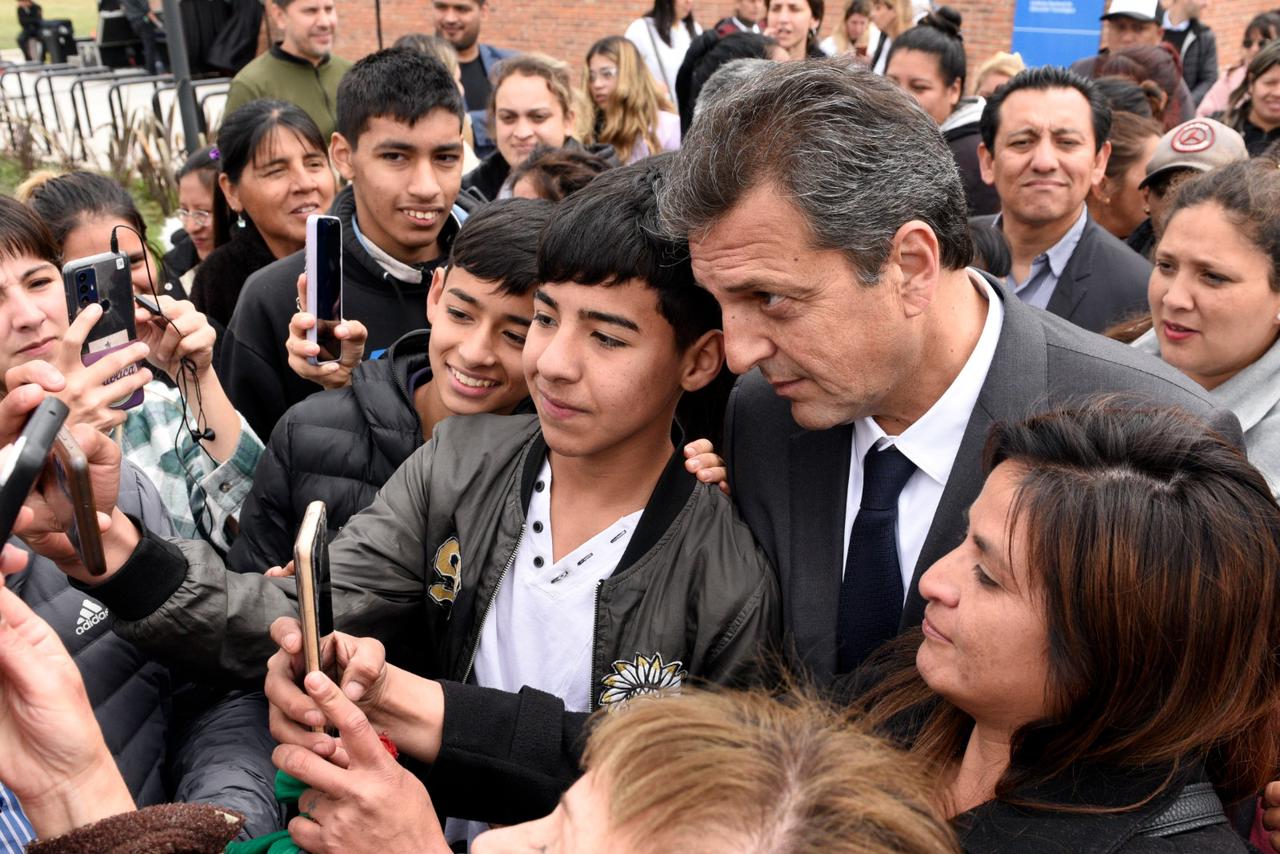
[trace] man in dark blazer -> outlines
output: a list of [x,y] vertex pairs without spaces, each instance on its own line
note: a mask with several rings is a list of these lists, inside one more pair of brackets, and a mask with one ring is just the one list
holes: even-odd
[[1014,265],[1007,284],[1020,299],[1095,332],[1102,332],[1116,322],[1147,311],[1146,289],[1152,265],[1088,217],[1085,200],[1092,186],[1103,176],[1110,153],[1110,108],[1092,82],[1059,68],[1045,67],[1020,73],[986,103],[980,125],[983,142],[977,147],[983,178],[997,189],[1003,210],[996,217],[977,220],[1001,228],[1011,249]]
[[[1023,418],[1041,407],[1097,393],[1121,393],[1192,410],[1239,440],[1239,427],[1231,413],[1214,410],[1206,392],[1166,365],[1019,301],[1004,284],[966,269],[971,253],[961,184],[942,140],[889,84],[818,63],[772,68],[729,107],[712,107],[692,130],[669,175],[662,200],[669,227],[688,233],[695,277],[722,303],[728,364],[743,376],[729,401],[724,450],[732,492],[748,524],[780,573],[786,638],[801,663],[820,680],[851,669],[861,659],[844,655],[847,636],[869,609],[880,610],[880,639],[920,623],[925,604],[916,587],[921,573],[965,538],[965,513],[985,480],[980,459],[988,430],[996,421]],[[856,531],[865,512],[873,456],[892,446],[910,461],[894,498],[874,506],[897,511],[888,548],[897,550],[897,602],[849,589],[866,564]],[[1069,267],[1093,262],[1089,290],[1105,291],[1111,280],[1095,242],[1081,239]],[[790,153],[821,144],[833,152],[819,170]],[[842,196],[823,189],[840,186],[853,188]]]

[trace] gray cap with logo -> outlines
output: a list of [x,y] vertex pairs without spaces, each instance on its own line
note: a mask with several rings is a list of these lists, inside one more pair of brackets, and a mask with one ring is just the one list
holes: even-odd
[[1175,127],[1163,136],[1146,169],[1146,175],[1139,186],[1144,187],[1161,176],[1178,169],[1189,169],[1206,172],[1233,162],[1247,160],[1248,154],[1244,141],[1238,132],[1215,120],[1207,118],[1196,118]]

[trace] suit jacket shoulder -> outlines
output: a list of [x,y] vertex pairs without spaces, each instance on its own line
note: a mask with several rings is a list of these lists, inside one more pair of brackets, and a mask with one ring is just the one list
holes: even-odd
[[1153,268],[1145,259],[1096,223],[1089,217],[1078,244],[1062,273],[1047,308],[1051,313],[1057,314],[1092,332],[1102,332],[1115,323],[1148,310],[1147,285]]

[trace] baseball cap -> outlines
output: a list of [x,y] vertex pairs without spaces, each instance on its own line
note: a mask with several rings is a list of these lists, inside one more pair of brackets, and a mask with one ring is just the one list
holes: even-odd
[[1120,17],[1124,17],[1143,22],[1149,23],[1161,20],[1161,10],[1158,0],[1112,0],[1108,11],[1100,17],[1100,21]]
[[1177,126],[1162,137],[1147,167],[1146,175],[1139,187],[1144,187],[1158,177],[1174,170],[1187,168],[1202,172],[1206,172],[1233,162],[1248,160],[1248,154],[1244,141],[1238,132],[1215,120],[1207,118],[1196,118]]

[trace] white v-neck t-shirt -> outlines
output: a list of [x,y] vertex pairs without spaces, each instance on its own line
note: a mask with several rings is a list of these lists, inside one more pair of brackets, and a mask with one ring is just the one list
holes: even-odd
[[544,461],[536,481],[525,522],[524,533],[512,564],[496,592],[482,627],[474,670],[475,682],[482,686],[515,692],[526,685],[562,698],[568,711],[583,712],[590,710],[592,649],[597,586],[612,574],[629,543],[644,510],[625,515],[557,562],[553,558],[550,500],[552,480],[549,461]]

